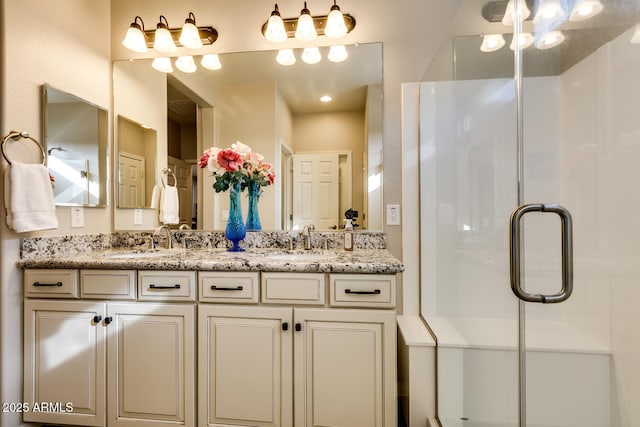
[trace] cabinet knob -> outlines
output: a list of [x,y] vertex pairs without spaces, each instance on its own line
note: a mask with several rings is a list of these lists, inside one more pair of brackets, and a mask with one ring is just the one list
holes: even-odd
[[113,318],[111,317],[107,317],[104,319],[104,323],[107,325],[109,325],[111,322],[112,324]]
[[302,327],[300,323],[296,323],[295,326],[295,331],[300,332],[302,329]]
[[282,325],[282,330],[284,331],[288,331],[289,328],[288,323],[289,322],[284,322]]
[[93,317],[93,322],[97,324],[98,323],[102,320],[102,316],[98,315],[97,315]]

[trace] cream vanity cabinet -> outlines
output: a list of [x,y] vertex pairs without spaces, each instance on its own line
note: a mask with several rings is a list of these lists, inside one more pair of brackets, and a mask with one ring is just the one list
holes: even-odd
[[[255,426],[310,427],[315,426],[388,427],[396,426],[396,358],[395,275],[330,275],[319,273],[233,273],[199,272],[200,297],[198,326],[199,412],[199,426]],[[260,302],[255,298],[260,279]],[[218,295],[205,295],[216,290]],[[238,305],[245,298],[246,304]]]
[[52,412],[31,411],[23,414],[24,421],[87,426],[193,426],[195,421],[195,303],[195,272],[157,272],[117,270],[27,269],[24,274],[25,289],[24,320],[24,400],[31,408],[42,407],[43,402],[54,404]]

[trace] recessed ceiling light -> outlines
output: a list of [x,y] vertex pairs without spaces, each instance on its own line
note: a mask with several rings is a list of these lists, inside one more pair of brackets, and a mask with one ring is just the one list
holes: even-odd
[[327,103],[331,101],[332,99],[332,97],[328,95],[323,95],[320,99],[320,101]]

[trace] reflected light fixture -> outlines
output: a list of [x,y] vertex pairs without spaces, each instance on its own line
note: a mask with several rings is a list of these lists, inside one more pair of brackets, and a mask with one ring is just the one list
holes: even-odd
[[306,47],[303,51],[301,58],[305,63],[310,64],[314,64],[318,63],[321,59],[321,54],[318,47]]
[[199,31],[195,24],[196,23],[195,16],[191,11],[189,14],[182,29],[179,39],[180,44],[187,48],[192,49],[200,49],[203,45],[199,33]]
[[[146,37],[144,30],[144,22],[140,16],[136,16],[127,31],[124,39],[122,43],[126,47],[132,51],[142,53],[147,52]],[[138,19],[141,22],[138,25]]]
[[152,67],[158,71],[166,73],[170,73],[173,72],[173,69],[170,58],[166,57],[158,57],[154,59],[152,63]]
[[536,11],[533,21],[536,24],[546,21],[553,21],[559,19],[563,17],[565,13],[559,0],[542,0],[539,5]]
[[185,56],[179,56],[175,62],[176,68],[185,73],[191,73],[196,72],[197,68],[194,61],[192,56],[189,55]]
[[585,20],[590,18],[600,13],[604,8],[600,1],[601,0],[577,0],[575,4],[569,17],[569,20],[573,22],[577,22]]
[[210,70],[218,70],[222,68],[222,67],[218,54],[207,54],[202,57],[201,61],[201,65],[206,68]]
[[[514,0],[509,0],[506,7],[504,15],[501,22],[505,25],[509,25],[510,26],[514,25],[514,22],[517,15],[514,3]],[[526,4],[525,0],[522,0],[518,2],[519,19],[522,21],[528,18],[531,13],[529,9]]]
[[551,31],[546,33],[538,40],[536,44],[536,48],[543,50],[552,48],[562,43],[565,39],[564,34],[560,31]]
[[502,34],[487,34],[483,36],[483,40],[481,45],[480,50],[487,53],[496,51],[502,48],[505,44],[505,40]]
[[172,53],[176,51],[177,47],[169,30],[168,23],[166,19],[167,18],[160,14],[160,18],[155,32],[154,49],[160,52],[167,53]]
[[334,45],[330,47],[329,52],[327,57],[330,61],[335,62],[342,62],[348,58],[348,54],[345,45]]
[[267,40],[271,42],[278,43],[285,41],[288,37],[287,33],[284,26],[284,23],[279,12],[277,3],[275,6],[267,23],[267,26],[264,32],[264,36]]
[[301,41],[309,41],[313,40],[317,37],[317,33],[315,27],[313,19],[307,6],[307,2],[305,0],[304,6],[298,19],[295,34],[295,38]]
[[510,50],[516,50],[516,48],[523,50],[529,47],[533,44],[535,40],[534,36],[530,33],[520,33],[517,38],[514,34],[510,46]]
[[277,55],[276,60],[279,64],[287,66],[292,65],[296,63],[296,59],[294,53],[292,49],[280,49]]
[[328,95],[324,95],[320,97],[320,101],[326,103],[332,101],[332,97]]
[[332,38],[338,38],[343,36],[347,34],[347,27],[345,23],[344,17],[341,11],[340,12],[340,7],[336,4],[336,0],[334,0],[334,3],[331,8],[328,16],[324,33],[327,37]]
[[635,27],[633,35],[630,41],[633,44],[640,44],[640,24],[637,24]]

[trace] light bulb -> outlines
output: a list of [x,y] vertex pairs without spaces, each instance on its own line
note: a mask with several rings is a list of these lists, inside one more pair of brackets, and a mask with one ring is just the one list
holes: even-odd
[[604,7],[599,0],[577,0],[571,13],[568,19],[573,22],[577,22],[585,20],[590,18],[596,15],[602,11]]
[[310,41],[316,38],[317,34],[314,22],[307,7],[306,1],[304,3],[304,7],[302,10],[297,22],[297,26],[295,34],[295,38],[302,41]]
[[333,45],[335,46],[331,46],[327,57],[330,61],[335,62],[341,62],[347,59],[348,55],[348,54],[344,45]]
[[541,37],[536,44],[536,48],[543,50],[552,48],[562,43],[565,39],[565,37],[561,31],[550,31]]
[[202,57],[201,61],[201,65],[206,68],[212,70],[218,70],[222,68],[222,66],[220,62],[218,54],[207,54]]
[[191,49],[198,49],[202,47],[202,42],[200,36],[199,31],[195,24],[195,18],[194,13],[190,12],[188,18],[185,20],[185,24],[183,25],[179,41],[184,47]]
[[304,48],[301,58],[305,63],[309,64],[313,64],[318,63],[321,59],[321,54],[318,47],[306,47],[308,48]]
[[288,36],[284,26],[284,23],[281,17],[278,9],[278,5],[276,3],[275,8],[270,17],[268,21],[264,36],[269,42],[279,43],[287,40]]
[[335,4],[335,0],[334,0],[334,4],[331,8],[330,12],[328,16],[325,28],[324,33],[327,37],[334,38],[338,38],[343,36],[347,34],[347,29],[342,12],[340,10],[339,6]]
[[328,102],[332,101],[332,97],[328,95],[324,95],[320,97],[320,101],[324,103],[328,103]]
[[505,40],[502,34],[488,34],[484,35],[482,43],[480,50],[487,53],[497,51],[505,45]]
[[166,57],[158,57],[154,59],[152,63],[152,67],[158,71],[166,73],[170,73],[173,72],[173,69],[170,58]]
[[538,7],[533,22],[537,24],[544,21],[552,21],[561,18],[565,13],[559,0],[543,0]]
[[296,60],[294,53],[292,49],[280,49],[278,52],[276,59],[277,62],[282,65],[286,65],[286,66],[295,64]]
[[[157,25],[157,30],[156,28],[155,34],[154,49],[155,49],[161,52],[170,53],[175,52],[177,48],[170,32],[168,29],[168,25],[165,17],[161,15],[160,17],[160,21]],[[161,21],[164,19],[164,23]]]
[[517,47],[522,50],[523,50],[531,46],[535,40],[534,36],[530,33],[520,33],[517,38],[514,34],[510,46],[510,50],[516,50],[516,46]]
[[187,73],[191,73],[196,72],[197,68],[194,61],[192,56],[179,56],[176,60],[175,64],[178,69],[183,72]]
[[[124,46],[133,51],[142,53],[147,52],[146,39],[143,29],[144,25],[142,19],[137,15],[134,21],[127,30],[126,35],[122,43]],[[138,18],[142,24],[142,26],[137,23]]]
[[[514,25],[514,21],[516,17],[516,12],[514,4],[514,0],[509,0],[506,7],[504,17],[503,15],[502,23],[509,26]],[[526,19],[530,16],[530,11],[527,6],[525,0],[521,0],[518,4],[519,16],[520,20],[522,21]]]

